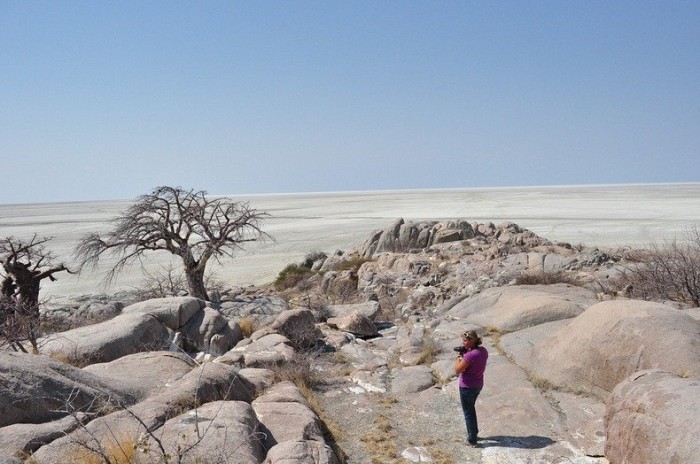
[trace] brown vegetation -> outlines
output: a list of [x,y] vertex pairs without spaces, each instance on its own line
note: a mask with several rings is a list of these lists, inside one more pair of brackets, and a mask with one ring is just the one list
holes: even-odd
[[624,289],[626,295],[632,298],[655,301],[674,301],[696,307],[700,306],[700,229],[694,228],[686,233],[686,240],[682,242],[677,240],[668,241],[663,244],[651,244],[646,249],[629,252],[628,259],[637,263],[628,267],[617,282],[618,291]]

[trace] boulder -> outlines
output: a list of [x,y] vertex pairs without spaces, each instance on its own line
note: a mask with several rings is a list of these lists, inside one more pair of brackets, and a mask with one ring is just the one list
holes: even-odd
[[290,394],[289,390],[296,389],[296,386],[284,384],[279,389],[285,389],[284,393],[275,390],[275,386],[271,391],[264,394],[253,401],[252,405],[266,435],[265,442],[265,448],[269,450],[275,445],[288,441],[312,440],[322,442],[324,441],[319,419],[307,404],[306,400],[300,401],[301,393]]
[[93,443],[96,439],[105,446],[116,445],[115,440],[124,443],[137,443],[145,434],[145,430],[156,430],[169,419],[192,409],[197,405],[218,401],[240,401],[248,403],[253,399],[252,393],[237,374],[236,368],[222,364],[209,363],[191,371],[165,391],[126,408],[119,408],[115,411],[93,420],[85,426],[38,449],[33,456],[38,464],[51,463],[76,462],[74,457],[85,451],[81,443]]
[[122,391],[127,392],[138,401],[163,392],[191,371],[195,364],[190,357],[183,353],[160,351],[128,355],[107,363],[100,363],[87,366],[82,370],[92,373]]
[[92,300],[82,304],[74,313],[73,318],[89,321],[103,321],[114,317],[118,315],[123,311],[124,305],[122,302],[112,301],[96,301]]
[[186,324],[195,314],[206,306],[206,302],[202,300],[192,297],[170,297],[162,298],[152,299],[130,305],[123,309],[124,314],[132,313],[147,314],[155,318],[171,330],[176,331]]
[[220,312],[229,319],[234,319],[250,317],[256,320],[272,322],[277,315],[289,309],[287,302],[278,297],[267,295],[240,295],[232,299],[221,303]]
[[243,335],[239,325],[227,319],[219,311],[209,307],[205,307],[192,315],[185,324],[181,327],[180,331],[183,337],[183,348],[189,352],[200,352],[209,353],[219,357],[225,353],[243,339]]
[[126,404],[132,404],[134,399],[98,376],[80,369],[43,356],[0,351],[0,427],[18,423],[42,423],[68,416],[73,411],[89,413],[98,411],[110,402]]
[[80,425],[80,421],[85,419],[85,414],[79,413],[74,416],[72,415],[53,421],[41,424],[37,424],[19,423],[0,428],[0,457],[20,457],[28,454],[36,450],[42,446],[73,431]]
[[503,332],[510,332],[552,321],[571,318],[577,316],[590,306],[598,302],[595,293],[586,289],[566,284],[557,284],[553,285],[527,285],[491,288],[483,291],[479,294],[462,301],[447,312],[449,316],[463,319],[467,322],[485,327],[489,326]]
[[248,367],[264,367],[271,364],[275,364],[290,361],[294,355],[294,350],[290,345],[289,339],[279,334],[275,333],[263,336],[249,343],[241,343],[221,357],[216,359],[216,363],[233,364],[243,363]]
[[297,441],[287,441],[274,446],[269,451],[265,459],[264,464],[338,464],[339,462],[334,452],[329,446],[322,442],[311,440],[301,440]]
[[344,317],[329,318],[327,321],[327,326],[347,332],[359,337],[372,337],[378,335],[378,331],[374,323],[365,315],[357,311],[356,311]]
[[678,374],[693,376],[700,376],[700,323],[682,311],[662,304],[633,300],[614,300],[595,304],[533,348],[531,363],[537,374],[555,384],[606,396],[621,381],[636,371],[653,368],[659,368]]
[[391,389],[392,393],[416,393],[431,387],[434,381],[431,369],[427,366],[421,365],[398,368],[392,371],[391,378]]
[[42,340],[42,352],[65,359],[71,362],[85,365],[97,362],[108,362],[129,354],[146,351],[165,349],[170,345],[171,334],[166,326],[150,315],[139,312],[129,312],[125,313],[102,323],[86,326],[51,335]]
[[[251,405],[242,401],[218,401],[209,403],[170,419],[160,429],[153,431],[153,436],[158,437],[167,453],[172,456],[178,456],[178,451],[193,447],[186,453],[186,462],[258,464],[264,459],[265,454],[259,439],[259,424]],[[157,459],[162,457],[155,442],[151,441],[148,447],[149,451],[148,455]]]
[[274,372],[268,369],[260,368],[244,368],[237,372],[242,381],[253,394],[255,398],[274,384],[275,376]]
[[373,321],[380,309],[380,304],[376,301],[367,301],[369,302],[350,304],[341,304],[329,305],[328,309],[331,317],[343,317],[357,311],[370,319]]
[[298,347],[305,348],[314,346],[322,337],[322,333],[316,326],[316,322],[310,309],[306,308],[298,308],[282,312],[277,318],[271,326],[271,328],[288,338],[293,345]]
[[605,454],[612,463],[652,464],[661,463],[695,463],[700,455],[700,422],[697,415],[700,410],[700,382],[696,379],[681,378],[675,374],[656,369],[637,372],[620,382],[614,389],[607,402],[605,420],[607,434],[605,448]]

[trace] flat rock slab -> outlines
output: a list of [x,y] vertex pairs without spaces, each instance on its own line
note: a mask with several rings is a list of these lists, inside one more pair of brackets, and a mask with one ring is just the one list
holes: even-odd
[[92,373],[133,396],[139,401],[166,391],[169,387],[191,371],[195,364],[190,357],[183,353],[162,351],[131,354],[107,363],[94,364],[86,367],[82,370]]
[[598,302],[595,293],[589,290],[564,284],[554,285],[526,285],[486,289],[480,294],[465,300],[453,307],[447,314],[484,327],[492,327],[500,331],[509,332],[518,330],[548,322],[563,319],[572,318],[580,314],[587,308]]

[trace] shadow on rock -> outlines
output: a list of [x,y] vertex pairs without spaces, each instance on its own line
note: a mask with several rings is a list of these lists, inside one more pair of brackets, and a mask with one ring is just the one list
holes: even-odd
[[527,449],[537,449],[544,448],[555,443],[555,441],[548,437],[538,436],[533,435],[527,436],[516,436],[498,435],[480,438],[479,447],[483,448],[492,447],[501,447]]

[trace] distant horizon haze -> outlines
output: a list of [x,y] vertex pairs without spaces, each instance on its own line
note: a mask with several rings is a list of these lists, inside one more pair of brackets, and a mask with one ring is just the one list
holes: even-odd
[[[562,184],[540,185],[487,186],[467,187],[414,188],[361,190],[315,191],[278,192],[238,193],[212,193],[207,188],[181,185],[168,185],[172,187],[180,187],[187,190],[191,189],[195,191],[205,191],[208,197],[249,198],[275,196],[283,197],[332,195],[352,195],[375,194],[409,192],[416,193],[424,192],[475,191],[517,191],[559,189],[588,189],[665,186],[669,187],[689,185],[700,185],[700,182],[640,182],[635,183],[579,184],[566,185]],[[51,201],[7,203],[0,201],[0,205],[10,206],[17,205],[67,204],[93,202],[125,202],[129,203],[135,201],[139,196],[148,194],[161,185],[154,185],[153,187],[130,198],[100,198],[76,200],[61,200]]]

